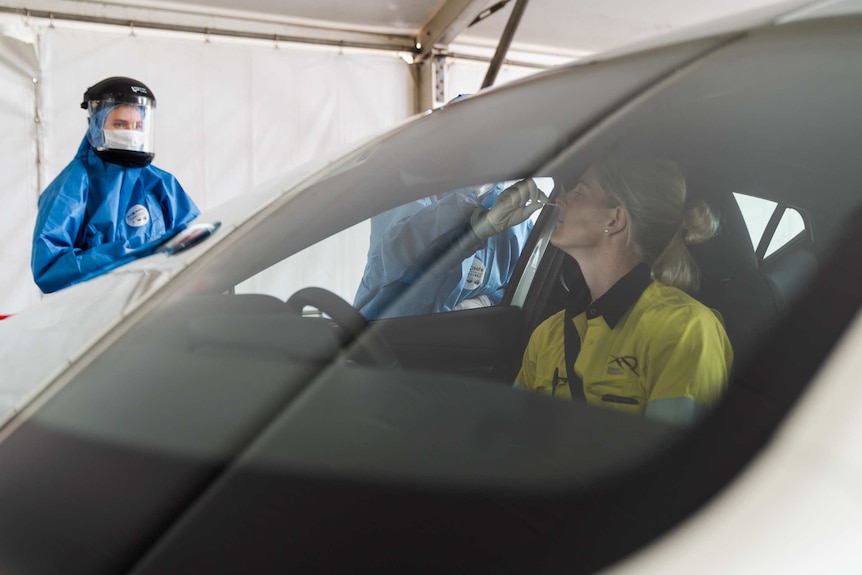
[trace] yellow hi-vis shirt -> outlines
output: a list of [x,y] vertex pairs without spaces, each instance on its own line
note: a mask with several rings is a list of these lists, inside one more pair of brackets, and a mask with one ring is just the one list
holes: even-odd
[[[690,423],[701,409],[717,402],[725,391],[733,357],[732,349],[718,314],[680,290],[651,280],[647,266],[640,265],[618,282],[602,297],[572,318],[582,343],[573,368],[583,382],[583,392],[587,402],[672,423]],[[534,330],[524,355],[515,386],[549,395],[571,398],[566,371],[564,336],[565,310],[547,319]]]

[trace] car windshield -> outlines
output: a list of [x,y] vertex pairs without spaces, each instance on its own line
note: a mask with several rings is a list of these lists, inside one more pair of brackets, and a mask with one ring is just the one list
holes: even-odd
[[[496,258],[490,263],[464,243],[476,208],[490,209],[500,191],[526,178],[537,183],[552,200],[575,186],[590,165],[609,154],[670,159],[684,171],[690,203],[702,199],[720,218],[720,232],[713,240],[690,247],[703,279],[698,298],[720,314],[733,346],[737,366],[743,364],[771,323],[785,311],[816,273],[818,259],[828,253],[838,227],[823,223],[841,220],[856,204],[846,192],[858,169],[847,155],[857,148],[858,135],[837,111],[850,107],[848,96],[859,88],[856,76],[838,72],[841,64],[821,68],[822,82],[803,81],[783,72],[795,53],[789,40],[786,51],[776,50],[749,62],[742,57],[756,42],[718,52],[706,68],[692,67],[683,77],[634,102],[631,113],[608,120],[597,137],[585,141],[573,137],[599,105],[586,90],[593,78],[588,70],[575,70],[534,82],[531,98],[561,111],[553,114],[525,99],[527,112],[482,149],[475,134],[453,139],[443,150],[431,135],[444,129],[455,131],[484,109],[482,98],[464,99],[364,147],[307,180],[301,189],[288,194],[212,250],[212,255],[180,274],[169,290],[175,294],[128,338],[140,338],[176,354],[185,344],[189,359],[201,348],[222,349],[220,354],[271,353],[302,358],[332,359],[337,348],[356,344],[359,351],[347,353],[348,360],[374,364],[376,353],[401,369],[485,376],[503,387],[513,383],[529,330],[562,307],[579,280],[561,292],[557,278],[571,274],[569,260],[547,242],[557,218],[554,206],[540,207],[526,220],[483,244]],[[473,324],[493,351],[470,367],[468,357],[449,355],[446,346],[476,344],[453,339],[439,313],[462,331]],[[304,340],[280,343],[272,312],[338,326],[318,333],[300,328]],[[515,328],[503,330],[504,343],[481,333],[499,308],[520,308]],[[646,57],[643,70],[689,56],[687,50]],[[488,95],[486,107],[518,101],[522,92],[506,89]],[[729,77],[758,77],[758,83],[732,89]],[[425,339],[401,335],[411,329],[426,332]],[[562,112],[577,109],[568,124],[560,122]],[[293,317],[282,330],[292,334],[297,328]],[[183,374],[184,356],[178,355],[176,371]],[[810,190],[817,187],[819,200],[812,204]],[[802,113],[816,105],[824,114]],[[376,324],[364,334],[362,320]],[[772,92],[785,94],[777,104]],[[581,107],[567,103],[582,98]]]
[[[482,244],[492,257],[464,244],[476,209],[490,209],[503,189],[528,179],[553,200],[575,186],[591,164],[610,154],[673,160],[684,171],[690,203],[702,199],[720,218],[720,233],[712,240],[690,248],[704,280],[697,297],[720,315],[734,349],[736,366],[743,364],[761,337],[816,274],[817,261],[828,253],[838,226],[824,224],[841,220],[856,204],[848,192],[858,167],[848,155],[858,148],[858,131],[847,126],[843,113],[859,88],[857,76],[840,72],[844,60],[820,68],[821,82],[803,81],[783,72],[799,51],[794,44],[747,61],[744,56],[757,41],[717,52],[706,68],[694,67],[677,80],[633,101],[631,113],[607,119],[597,136],[586,140],[575,138],[605,102],[590,69],[574,69],[534,81],[532,90],[502,89],[483,98],[465,98],[367,145],[323,169],[242,226],[164,289],[170,296],[122,341],[147,341],[126,358],[172,351],[177,374],[202,349],[231,353],[329,361],[344,347],[348,361],[470,376],[481,375],[503,387],[512,385],[519,368],[522,350],[531,329],[564,306],[581,281],[569,260],[548,243],[558,214],[553,205],[536,208],[527,219]],[[498,127],[491,142],[467,128],[483,110],[520,102],[526,113],[512,117],[509,128]],[[446,353],[446,346],[476,344],[453,338],[446,321],[463,331],[473,325],[492,350],[470,367],[468,357]],[[642,57],[641,76],[692,56],[692,45]],[[493,337],[482,334],[500,308],[519,308],[514,326]],[[604,90],[643,81],[627,67],[625,74],[606,73]],[[299,319],[314,326],[335,324],[334,330],[297,328]],[[733,78],[756,78],[758,82],[734,87]],[[273,323],[272,314],[289,316],[283,328]],[[425,330],[425,338],[403,336],[408,330]],[[440,138],[447,129],[461,136]],[[300,330],[304,338],[283,335]],[[778,103],[769,94],[785,94]]]

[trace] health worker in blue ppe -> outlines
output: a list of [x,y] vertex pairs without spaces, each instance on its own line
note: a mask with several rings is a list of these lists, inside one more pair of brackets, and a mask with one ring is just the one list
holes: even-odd
[[88,111],[88,130],[74,158],[40,196],[32,247],[31,264],[34,280],[43,292],[50,293],[102,274],[134,259],[150,254],[161,242],[182,229],[199,214],[199,210],[173,175],[152,165],[156,100],[151,90],[139,81],[124,77],[110,77],[86,90],[81,107]]
[[482,307],[499,303],[533,225],[530,216],[549,200],[532,179],[524,179],[504,189],[501,184],[459,190],[418,200],[371,218],[370,246],[365,271],[353,304],[367,320]]

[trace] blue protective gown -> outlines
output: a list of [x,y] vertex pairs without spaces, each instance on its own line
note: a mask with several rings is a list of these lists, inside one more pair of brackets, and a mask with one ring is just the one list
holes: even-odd
[[103,161],[95,153],[85,136],[74,159],[45,190],[39,198],[37,219],[34,231],[31,264],[34,280],[44,293],[50,293],[104,273],[134,259],[150,254],[161,239],[176,233],[199,214],[199,210],[172,175],[152,165],[139,168],[130,168]]
[[473,212],[479,205],[489,209],[502,189],[502,185],[497,185],[482,196],[474,189],[466,189],[421,199],[388,211],[371,219],[370,247],[365,271],[353,304],[368,320],[453,310],[465,300],[485,296],[493,306],[499,303],[533,225],[530,219],[484,241],[480,240],[472,231],[469,222]]

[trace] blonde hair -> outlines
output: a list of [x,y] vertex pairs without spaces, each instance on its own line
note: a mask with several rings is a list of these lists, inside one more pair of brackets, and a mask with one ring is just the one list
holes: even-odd
[[592,168],[607,196],[608,207],[622,205],[628,215],[628,240],[638,255],[651,267],[652,276],[655,280],[696,294],[700,283],[700,272],[685,244],[705,242],[718,231],[719,222],[708,206],[702,200],[692,206],[686,206],[687,191],[685,178],[677,163],[663,159],[626,159],[607,157],[593,164]]

